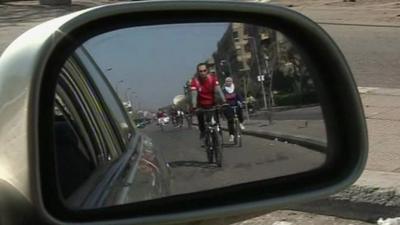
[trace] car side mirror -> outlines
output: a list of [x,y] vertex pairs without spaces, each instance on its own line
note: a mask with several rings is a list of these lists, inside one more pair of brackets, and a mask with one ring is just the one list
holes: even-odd
[[[255,214],[273,210],[288,204],[321,198],[341,190],[353,183],[360,175],[365,165],[367,156],[367,138],[366,125],[359,95],[350,69],[344,57],[332,39],[316,23],[293,11],[273,5],[230,1],[146,1],[102,6],[78,12],[46,22],[25,33],[10,45],[0,58],[0,91],[2,137],[6,141],[1,149],[0,178],[10,184],[32,204],[43,220],[63,224],[144,224],[181,223]],[[207,93],[223,93],[226,103],[242,94],[243,118],[236,117],[235,98],[229,112],[221,110],[219,114],[210,114],[218,110],[213,98],[210,104]],[[197,143],[202,121],[195,119],[192,100],[202,108],[207,118],[218,115],[220,126],[212,124],[205,118],[205,141]],[[235,122],[243,142],[228,143],[231,134],[234,142],[239,136],[229,129]],[[167,112],[167,116],[156,116],[160,111]],[[235,89],[230,85],[228,77],[233,79]],[[18,131],[18,135],[8,131],[14,128]],[[159,123],[168,116],[167,123]]]

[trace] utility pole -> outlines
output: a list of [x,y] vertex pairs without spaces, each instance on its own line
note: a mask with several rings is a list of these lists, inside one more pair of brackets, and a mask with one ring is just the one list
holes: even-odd
[[268,108],[266,97],[266,93],[264,85],[265,77],[265,75],[258,75],[257,78],[258,80],[261,84],[262,91],[263,95],[264,107],[265,109],[269,109]]
[[124,82],[125,81],[122,80],[118,81],[115,85],[115,91],[118,97],[120,98],[119,91],[118,92],[119,84],[120,84]]
[[124,99],[127,101],[128,101],[128,97],[127,94],[130,89],[131,91],[131,88],[127,88],[125,91]]
[[267,72],[269,82],[268,89],[269,97],[268,104],[269,102],[269,107],[272,107],[274,105],[273,94],[272,88],[273,76],[273,71],[270,67],[269,61],[269,57],[267,56],[265,56],[266,74]]
[[129,95],[130,100],[132,107],[132,108],[136,108],[136,99],[134,99],[138,96],[136,96],[136,92],[135,91],[131,91]]
[[250,121],[249,111],[248,106],[248,97],[247,93],[248,89],[248,74],[247,72],[243,78],[244,78],[244,88],[245,100],[246,104],[245,102],[245,108],[247,116],[247,120]]
[[261,74],[261,69],[259,61],[258,52],[256,46],[256,41],[254,37],[248,37],[251,41],[252,39],[252,51],[254,56],[255,56],[257,67],[258,77],[258,81],[261,82],[262,92],[263,96],[264,108],[267,109],[267,103],[265,90],[264,83],[264,76],[265,75]]

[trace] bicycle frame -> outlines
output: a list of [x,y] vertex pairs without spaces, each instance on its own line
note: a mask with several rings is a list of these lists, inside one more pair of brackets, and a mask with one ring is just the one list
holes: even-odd
[[205,130],[205,145],[207,152],[207,157],[209,162],[213,164],[214,159],[219,167],[223,166],[222,165],[222,142],[223,144],[222,137],[222,130],[219,123],[219,119],[215,117],[219,115],[219,109],[214,107],[215,108],[207,109],[201,109],[202,113],[203,111]]
[[234,141],[240,148],[242,145],[241,132],[241,128],[239,126],[239,120],[237,110],[240,107],[238,106],[229,106],[233,109],[234,115],[234,123],[235,133],[235,137]]

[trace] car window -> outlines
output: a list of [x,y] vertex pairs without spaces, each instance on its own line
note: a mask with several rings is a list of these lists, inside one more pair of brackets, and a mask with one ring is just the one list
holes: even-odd
[[79,68],[75,62],[72,59],[66,62],[65,67],[62,71],[59,82],[59,87],[65,91],[76,106],[69,106],[72,107],[79,107],[81,114],[79,115],[83,120],[87,120],[90,125],[86,129],[94,129],[94,133],[98,134],[96,138],[97,146],[101,147],[100,154],[104,160],[109,160],[118,156],[123,151],[119,145],[117,140],[120,139],[113,131],[111,120],[106,113],[106,109],[101,103],[94,90],[85,79],[83,71]]
[[[59,174],[61,191],[66,200],[75,193],[83,186],[87,186],[88,180],[94,184],[99,182],[102,178],[101,171],[107,171],[105,168],[116,162],[127,149],[128,144],[132,139],[134,132],[133,128],[121,106],[115,98],[108,97],[108,99],[104,100],[105,91],[109,96],[111,93],[104,90],[108,88],[107,83],[102,77],[97,77],[99,74],[94,67],[89,67],[93,70],[90,77],[96,77],[95,80],[89,80],[87,73],[83,68],[88,67],[91,61],[79,61],[87,55],[74,54],[74,56],[69,58],[64,65],[59,75],[56,89],[54,113],[55,118],[54,123],[56,151],[57,169]],[[80,63],[86,63],[84,67]]]
[[90,56],[89,53],[82,48],[81,48],[76,51],[76,54],[80,56],[79,60],[84,66],[88,73],[92,75],[90,77],[96,85],[98,89],[100,95],[104,102],[108,107],[114,119],[114,120],[118,122],[117,128],[123,138],[123,141],[126,146],[132,136],[134,131],[132,127],[131,123],[119,99],[113,92],[112,88],[101,72],[97,65]]

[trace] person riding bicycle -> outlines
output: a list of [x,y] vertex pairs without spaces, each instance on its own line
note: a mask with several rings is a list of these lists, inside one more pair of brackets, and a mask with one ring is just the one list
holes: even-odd
[[163,119],[167,116],[165,112],[160,109],[159,109],[157,113],[158,126],[159,125],[162,123],[164,123]]
[[234,111],[232,107],[233,107],[237,107],[236,112],[238,117],[240,129],[244,130],[245,128],[243,124],[243,116],[242,109],[243,99],[239,92],[235,90],[235,86],[231,77],[227,77],[224,84],[223,91],[226,101],[231,107],[229,107],[225,108],[224,113],[224,114],[227,119],[228,123],[228,127],[230,138],[229,136],[229,141],[232,142],[234,141],[235,128],[234,125]]
[[175,127],[176,126],[177,118],[177,111],[175,107],[176,106],[172,106],[169,110],[169,114],[171,118],[172,123]]
[[[221,102],[225,102],[225,99],[217,78],[216,76],[209,73],[208,71],[207,64],[203,63],[197,64],[197,72],[196,76],[192,79],[191,86],[191,96],[192,106],[194,110],[198,109],[211,109],[217,104],[218,98]],[[200,133],[200,139],[203,140],[205,133],[205,128],[204,113],[200,110],[196,111]],[[218,116],[214,119],[218,120]]]
[[182,110],[178,107],[178,108],[173,107],[172,115],[173,117],[173,122],[176,128],[177,127],[182,127],[183,123],[183,118],[184,114]]
[[183,126],[183,123],[185,115],[184,111],[182,109],[178,108],[177,112],[178,126],[181,127]]

